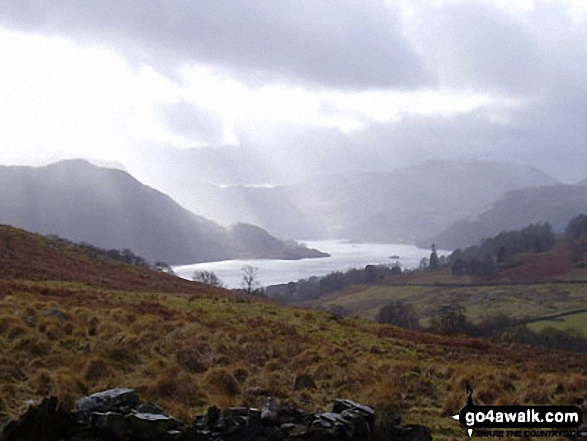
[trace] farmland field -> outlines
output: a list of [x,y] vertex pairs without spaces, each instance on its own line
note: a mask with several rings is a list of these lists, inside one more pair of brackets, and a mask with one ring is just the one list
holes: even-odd
[[553,319],[547,319],[533,323],[527,326],[534,331],[539,331],[546,328],[551,327],[565,331],[574,330],[578,331],[583,337],[587,337],[587,312],[573,313]]
[[501,314],[521,320],[527,320],[559,313],[570,312],[584,307],[587,300],[587,284],[562,283],[552,283],[517,285],[498,284],[490,285],[469,285],[465,286],[432,284],[392,285],[357,285],[325,296],[306,304],[309,307],[329,310],[341,305],[350,315],[373,320],[382,306],[393,300],[400,300],[413,306],[425,323],[438,307],[448,304],[458,304],[464,307],[468,318],[473,322],[478,322],[486,318]]

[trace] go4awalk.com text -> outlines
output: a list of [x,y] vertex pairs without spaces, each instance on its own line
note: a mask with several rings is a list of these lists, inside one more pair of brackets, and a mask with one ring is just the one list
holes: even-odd
[[472,399],[472,390],[470,390],[467,403],[460,412],[452,417],[464,426],[469,436],[492,437],[554,437],[575,436],[577,431],[583,421],[583,411],[577,406],[572,405],[564,406],[540,406],[536,405],[520,406],[481,406],[475,405]]

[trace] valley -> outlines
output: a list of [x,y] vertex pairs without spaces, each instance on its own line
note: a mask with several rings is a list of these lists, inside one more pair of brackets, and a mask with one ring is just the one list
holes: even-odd
[[587,2],[583,0],[512,1],[486,0],[108,1],[0,0],[0,441],[458,441],[472,437],[470,417],[488,421],[494,414],[468,411],[479,406],[513,406],[526,418],[521,406],[565,406],[558,416],[586,415],[577,433],[492,427],[473,433],[476,438],[530,441],[536,439],[587,441],[587,124]]

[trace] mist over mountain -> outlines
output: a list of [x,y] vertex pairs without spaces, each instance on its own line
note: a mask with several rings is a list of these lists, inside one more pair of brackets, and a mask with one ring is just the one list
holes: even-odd
[[557,184],[555,179],[533,167],[507,163],[484,161],[428,161],[409,167],[383,172],[343,172],[326,166],[323,176],[303,179],[298,182],[271,186],[249,185],[214,185],[204,181],[209,169],[204,156],[199,156],[200,162],[184,163],[176,168],[160,163],[156,173],[151,170],[149,183],[168,193],[185,206],[198,213],[221,223],[249,222],[260,226],[280,237],[303,239],[343,238],[358,241],[413,243],[438,233],[460,218],[480,210],[505,192],[512,189]]
[[68,160],[42,167],[0,167],[0,223],[8,224],[45,234],[56,234],[78,242],[86,242],[105,248],[127,248],[152,261],[162,260],[174,264],[221,260],[239,257],[256,258],[287,258],[318,257],[319,253],[291,243],[286,244],[257,227],[240,225],[227,229],[201,216],[196,215],[181,206],[166,194],[142,184],[129,174],[120,170],[97,167],[83,160]]
[[532,224],[548,222],[552,225],[555,232],[562,232],[571,218],[587,212],[587,185],[555,185],[542,187],[513,190],[504,194],[485,210],[473,216],[469,216],[458,220],[442,232],[428,240],[443,248],[451,248],[464,247],[475,243],[484,238],[491,237],[505,230],[516,230]]

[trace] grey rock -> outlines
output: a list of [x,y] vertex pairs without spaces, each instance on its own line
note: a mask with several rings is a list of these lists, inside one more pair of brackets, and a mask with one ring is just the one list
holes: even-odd
[[417,425],[402,426],[399,419],[393,419],[385,412],[380,409],[375,413],[371,407],[348,400],[337,400],[333,407],[335,411],[315,414],[310,414],[295,408],[281,408],[269,397],[262,410],[243,407],[232,407],[221,410],[214,406],[208,409],[207,413],[196,418],[190,427],[186,427],[185,423],[166,414],[162,408],[152,403],[141,404],[135,391],[131,389],[113,389],[82,398],[76,402],[77,413],[67,412],[60,409],[56,398],[46,399],[37,407],[31,409],[17,421],[12,421],[0,435],[0,441],[21,441],[25,440],[46,441],[94,441],[98,440],[129,441],[331,441],[387,441],[391,439],[402,441],[432,441],[429,428]]
[[334,433],[340,437],[346,439],[369,439],[371,432],[371,427],[367,419],[363,413],[356,409],[346,409],[340,414],[340,418],[335,423],[335,428]]
[[252,426],[260,426],[261,424],[261,411],[258,409],[253,408],[249,409],[249,424]]
[[140,402],[137,393],[132,389],[126,389],[118,388],[96,393],[94,394],[76,401],[75,406],[78,411],[83,413],[98,412],[107,412],[125,406],[131,408],[136,407]]
[[334,430],[334,426],[336,422],[340,419],[340,414],[336,413],[327,412],[325,413],[320,413],[315,415],[313,420],[310,425],[313,432],[325,433],[329,434],[333,434]]
[[286,438],[299,438],[305,436],[309,430],[308,425],[304,424],[285,423],[280,426],[281,433],[282,432]]
[[131,413],[124,417],[128,427],[128,432],[131,438],[137,438],[154,439],[163,437],[167,435],[169,431],[176,431],[182,424],[177,420],[171,417],[162,414],[140,413]]
[[124,439],[128,432],[128,427],[125,419],[125,415],[115,412],[93,412],[90,417],[90,424],[92,428],[99,432],[115,439]]
[[261,421],[266,424],[268,423],[272,423],[276,422],[278,414],[278,407],[274,400],[270,397],[268,397],[265,404],[261,410]]
[[394,414],[390,416],[387,411],[381,408],[375,408],[375,414],[374,423],[372,429],[372,436],[375,441],[386,441],[391,439],[392,429],[401,425],[401,416],[398,414]]
[[207,410],[207,414],[203,417],[202,421],[203,427],[210,430],[214,430],[218,428],[221,416],[221,412],[216,406],[212,406]]
[[15,421],[11,416],[4,416],[0,417],[0,438],[5,428],[9,425]]
[[353,410],[359,412],[367,417],[374,418],[375,412],[373,408],[369,406],[361,404],[351,400],[347,399],[336,399],[333,408],[333,412],[337,413],[341,413],[346,410]]
[[[284,437],[284,435],[280,428],[276,426],[268,426],[263,428],[263,437],[268,440],[271,441],[282,441]],[[238,441],[244,441],[242,440],[238,439],[240,440]]]
[[138,413],[144,413],[155,414],[164,415],[168,416],[164,409],[157,405],[151,402],[146,402],[148,403],[141,404],[134,410]]
[[285,407],[287,408],[280,409],[278,414],[277,423],[279,425],[290,423],[305,424],[309,424],[312,420],[313,416],[300,409]]
[[53,441],[62,439],[67,437],[75,423],[75,419],[72,414],[62,409],[56,397],[44,398],[38,406],[31,407],[17,420],[9,420],[0,434],[0,440],[5,441],[27,441],[31,440],[40,441]]

